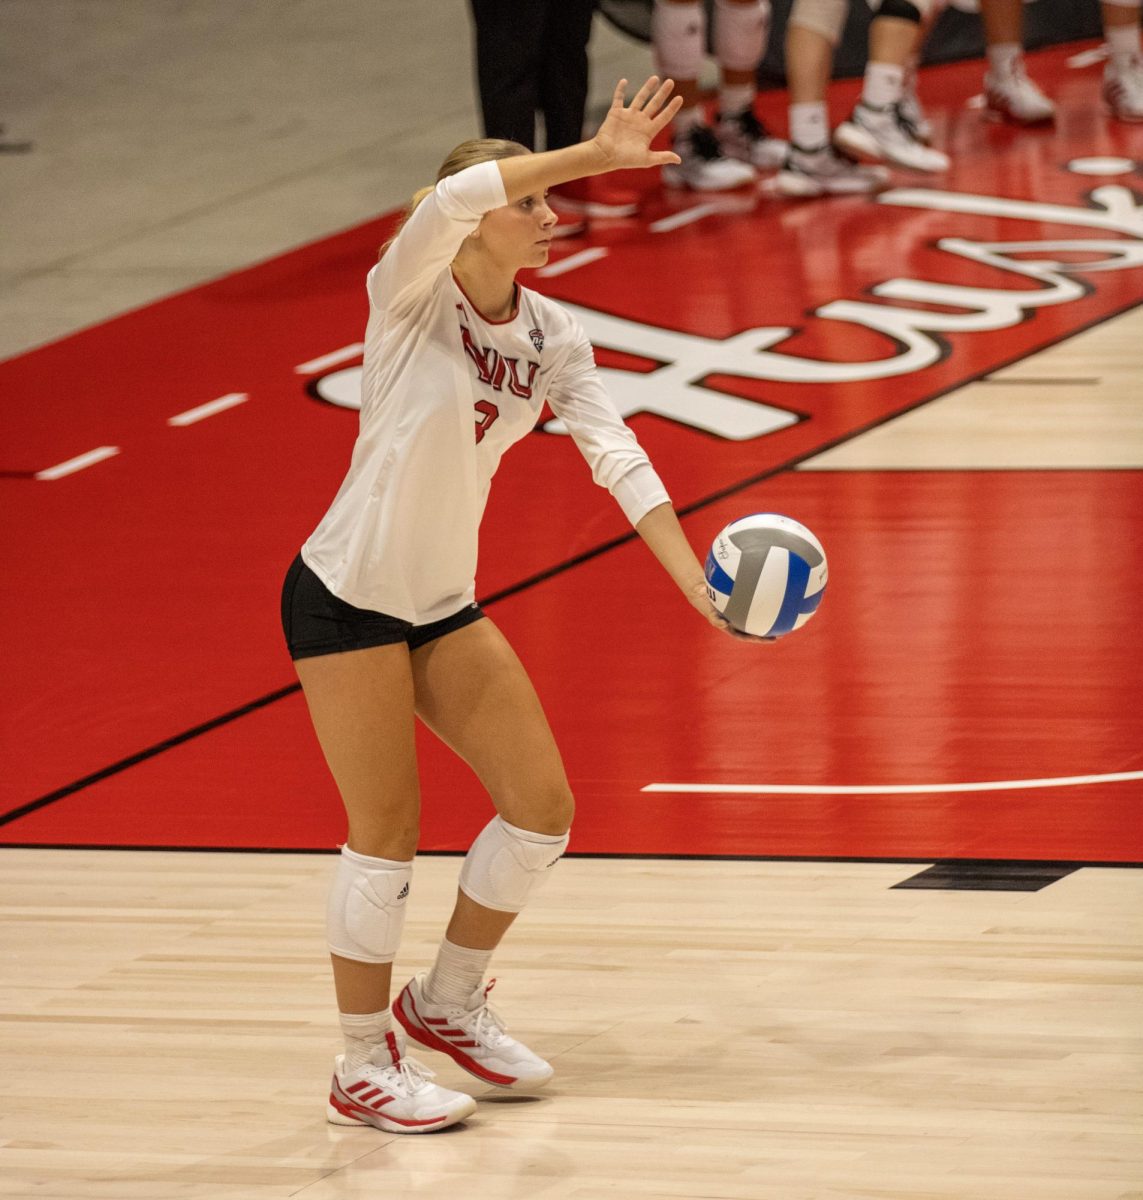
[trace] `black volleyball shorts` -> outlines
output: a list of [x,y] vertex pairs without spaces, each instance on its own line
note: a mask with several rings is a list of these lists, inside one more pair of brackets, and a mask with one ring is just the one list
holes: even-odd
[[356,607],[333,595],[298,554],[288,569],[282,588],[281,617],[286,641],[292,660],[403,642],[412,650],[485,617],[478,604],[472,603],[446,618],[424,625],[417,625],[383,613]]

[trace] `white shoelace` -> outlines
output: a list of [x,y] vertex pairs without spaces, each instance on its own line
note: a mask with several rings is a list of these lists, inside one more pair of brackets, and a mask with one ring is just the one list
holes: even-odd
[[473,1010],[468,1010],[456,1022],[462,1028],[469,1032],[479,1041],[488,1046],[494,1046],[504,1040],[506,1035],[506,1027],[502,1017],[487,1002]]
[[402,1057],[397,1065],[382,1066],[375,1064],[368,1065],[362,1069],[362,1075],[374,1082],[379,1083],[388,1088],[395,1088],[409,1094],[416,1092],[429,1083],[436,1076],[434,1072],[415,1059],[408,1057]]

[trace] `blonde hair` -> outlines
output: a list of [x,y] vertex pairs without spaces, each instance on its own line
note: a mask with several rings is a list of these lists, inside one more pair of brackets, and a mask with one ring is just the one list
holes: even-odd
[[[519,156],[532,153],[527,147],[516,141],[494,138],[469,139],[455,147],[437,170],[436,183],[467,168],[484,162]],[[435,190],[434,185],[421,188],[414,194],[394,232],[379,250],[382,256],[398,235],[409,218],[423,199]]]

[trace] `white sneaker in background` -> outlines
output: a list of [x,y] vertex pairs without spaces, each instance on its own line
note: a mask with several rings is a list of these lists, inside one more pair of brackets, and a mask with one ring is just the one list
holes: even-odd
[[870,193],[878,190],[888,182],[888,173],[884,168],[863,166],[844,155],[831,145],[812,150],[805,150],[791,143],[788,155],[781,169],[772,182],[772,189],[779,194],[791,197],[808,197]]
[[1020,124],[1033,124],[1055,120],[1055,105],[1027,75],[1022,64],[1018,62],[1013,68],[1002,73],[987,72],[984,78],[985,110],[994,119],[1007,119]]
[[1135,56],[1127,63],[1117,65],[1113,60],[1106,65],[1102,83],[1101,94],[1111,113],[1118,120],[1134,123],[1143,121],[1143,60]]
[[732,189],[753,183],[756,177],[754,169],[750,164],[725,156],[714,130],[704,125],[697,125],[678,136],[673,141],[672,148],[682,161],[678,164],[668,164],[662,168],[663,181],[670,186],[688,187],[700,191]]
[[887,160],[897,165],[924,172],[940,172],[948,169],[950,161],[947,155],[926,145],[917,138],[911,125],[902,117],[899,105],[888,105],[878,110],[859,101],[849,119],[841,124],[834,133],[834,142],[846,153],[856,158],[877,161]]
[[748,163],[757,168],[764,169],[780,167],[785,158],[789,146],[785,141],[772,135],[751,108],[734,113],[719,113],[715,125],[715,132],[722,151],[726,157]]

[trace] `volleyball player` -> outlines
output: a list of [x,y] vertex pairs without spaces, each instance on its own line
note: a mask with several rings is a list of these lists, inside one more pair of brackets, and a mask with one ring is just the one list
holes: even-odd
[[[542,707],[518,658],[474,600],[477,532],[492,476],[504,451],[532,430],[544,401],[566,422],[597,483],[608,488],[638,533],[689,601],[710,623],[730,631],[708,599],[703,575],[654,468],[602,389],[587,336],[565,309],[514,282],[518,269],[545,264],[556,217],[545,201],[547,189],[584,176],[677,162],[675,153],[651,151],[650,142],[678,111],[671,84],[651,77],[627,105],[623,80],[595,137],[570,147],[534,155],[513,141],[478,140],[454,149],[367,277],[369,302],[360,429],[347,475],[330,508],[287,572],[282,599],[284,629],[319,742],[345,806],[349,827],[329,897],[326,928],[346,1050],[336,1058],[327,1117],[337,1124],[369,1124],[391,1132],[427,1132],[447,1127],[475,1110],[471,1096],[434,1085],[431,1073],[405,1053],[405,1037],[446,1053],[481,1082],[530,1090],[551,1078],[552,1066],[507,1033],[482,981],[493,949],[567,847],[574,801]],[[399,945],[418,840],[419,794],[414,745],[415,715],[474,769],[498,810],[463,860],[455,909],[431,971],[407,983],[389,1011],[392,963]]]
[[791,197],[874,192],[889,181],[885,168],[865,164],[882,161],[924,172],[941,171],[949,167],[948,157],[928,146],[906,111],[908,64],[919,36],[921,21],[932,0],[869,0],[875,12],[868,34],[868,59],[861,97],[848,119],[830,136],[827,96],[834,53],[840,42],[851,0],[793,0],[786,31],[786,64],[789,87],[790,148],[772,186],[777,193]]
[[765,54],[770,22],[770,0],[714,0],[713,46],[719,66],[718,112],[713,126],[708,124],[698,80],[707,44],[706,9],[701,0],[654,0],[651,33],[657,69],[675,79],[682,104],[674,124],[672,145],[681,162],[663,170],[664,183],[696,190],[724,190],[754,183],[757,169],[776,167],[783,162],[787,148],[785,141],[774,137],[760,122],[754,110],[757,88],[757,70]]

